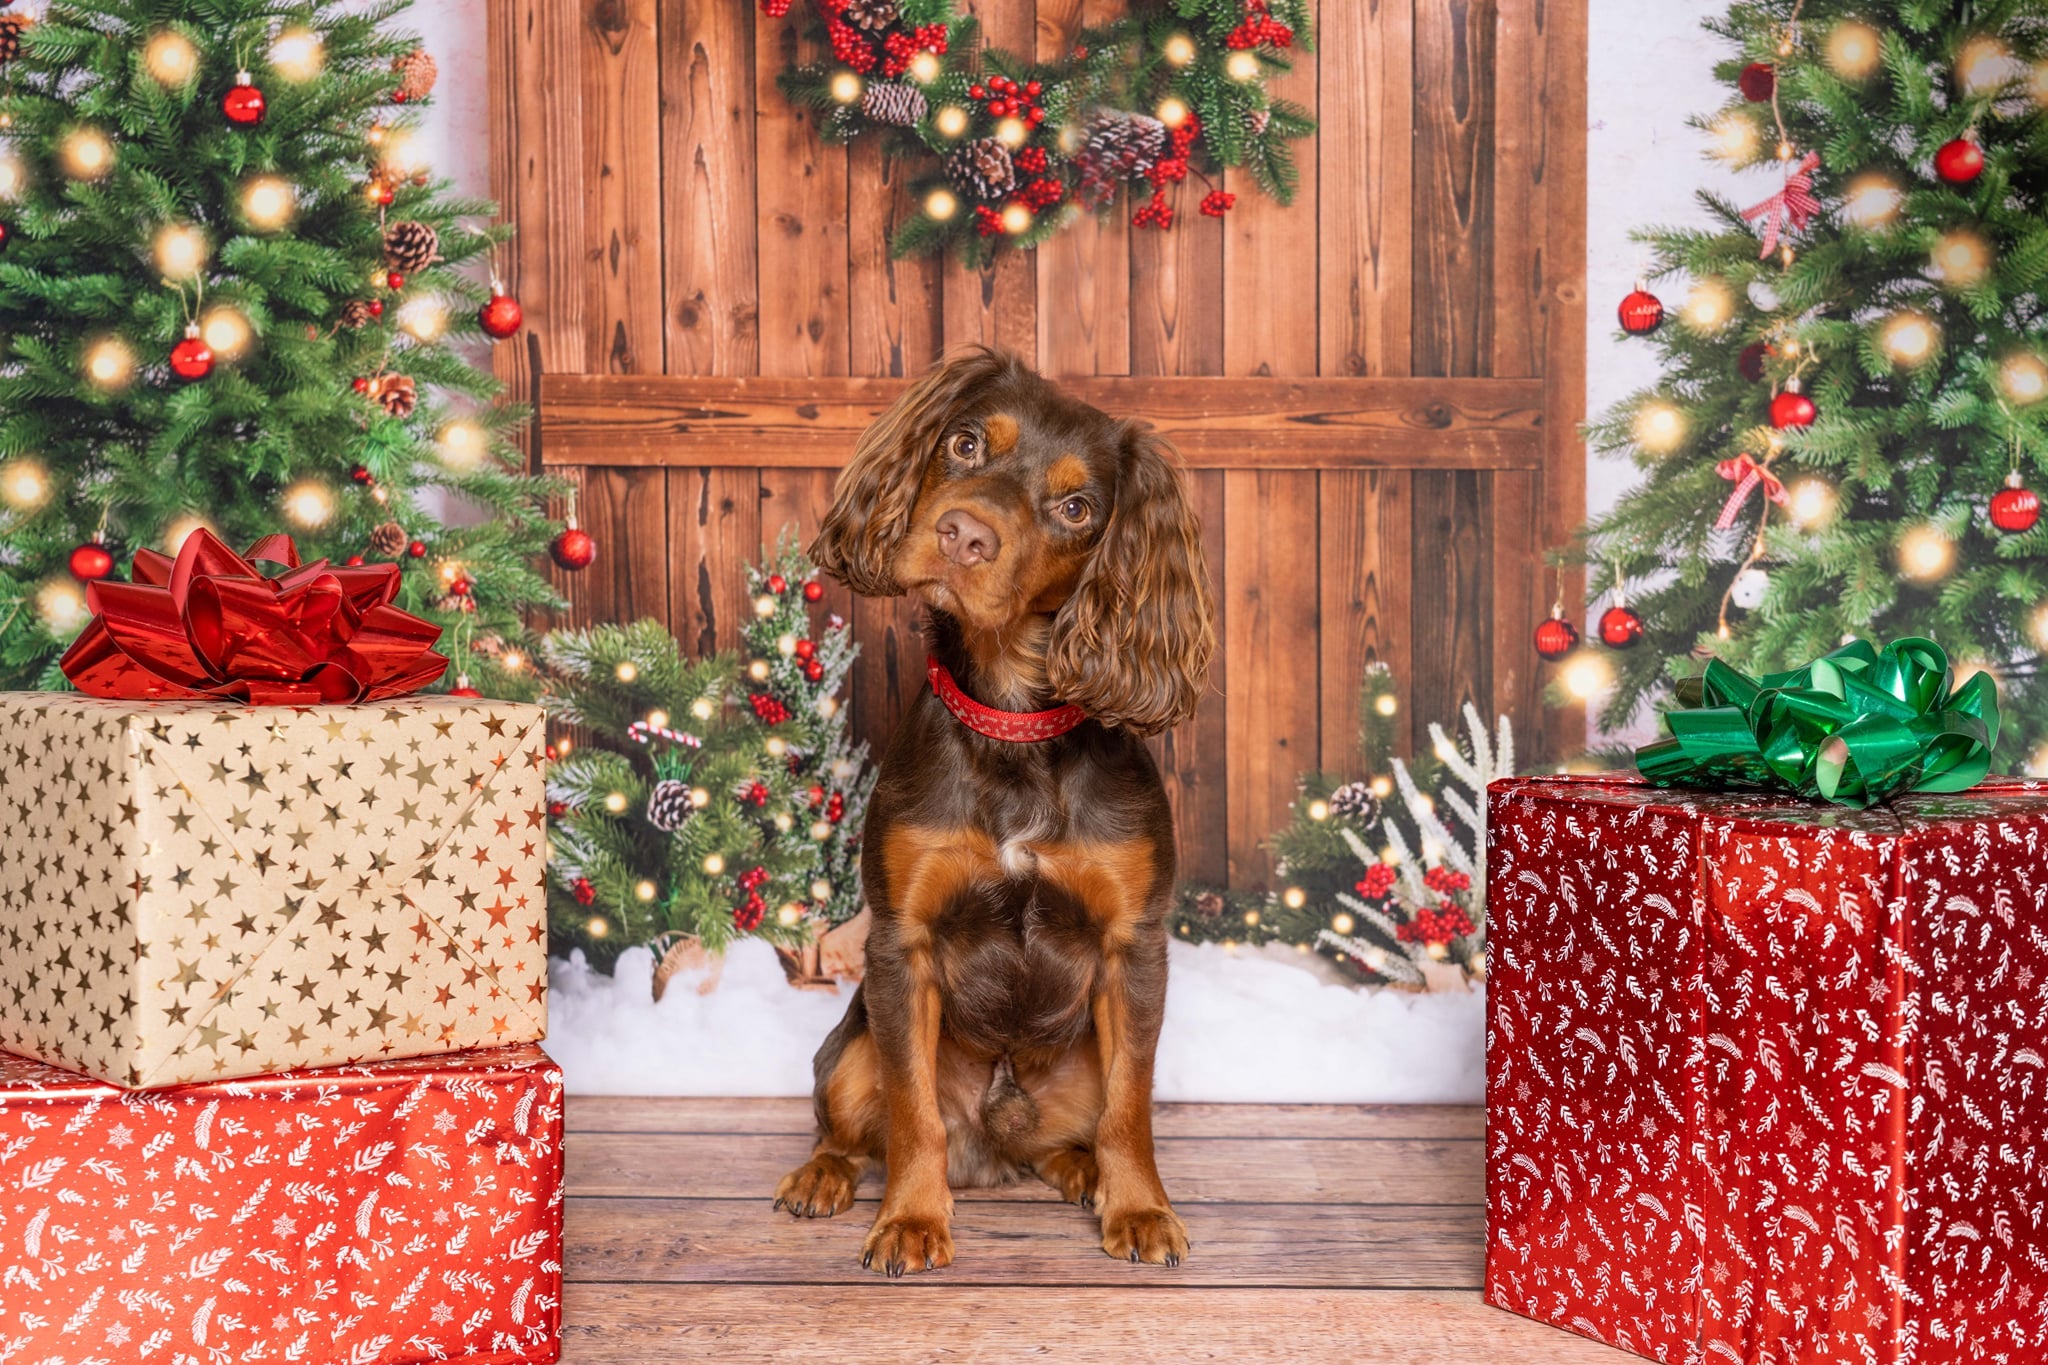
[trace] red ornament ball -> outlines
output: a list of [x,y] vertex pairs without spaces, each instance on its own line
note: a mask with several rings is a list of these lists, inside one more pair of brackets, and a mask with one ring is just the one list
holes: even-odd
[[382,300],[373,299],[368,302],[368,310],[372,317],[381,318],[385,310],[385,306]]
[[822,599],[824,592],[823,585],[814,579],[805,583],[803,587],[803,595],[806,601],[814,603]]
[[508,294],[494,293],[480,309],[478,315],[479,325],[486,335],[495,340],[507,339],[517,334],[523,322],[523,310],[518,300]]
[[354,464],[350,471],[350,479],[359,484],[367,484],[371,482],[372,478],[370,471],[363,464]]
[[459,597],[467,597],[473,592],[473,583],[465,576],[458,575],[449,584],[449,594]]
[[370,378],[358,376],[352,382],[352,387],[357,394],[367,394],[371,386]]
[[549,548],[550,556],[557,565],[567,571],[578,572],[590,566],[597,556],[597,544],[590,535],[576,526],[572,519],[551,542]]
[[1627,334],[1635,336],[1647,335],[1656,331],[1665,317],[1664,304],[1654,295],[1640,285],[1622,300],[1618,310],[1620,325]]
[[771,592],[779,595],[787,591],[788,584],[786,579],[778,573],[770,575],[767,581],[767,585]]
[[1767,343],[1755,342],[1743,348],[1739,355],[1737,364],[1738,372],[1746,379],[1753,383],[1763,381],[1765,370],[1765,361],[1772,353],[1772,349]]
[[1817,416],[1817,410],[1812,400],[1795,388],[1789,387],[1774,397],[1770,406],[1770,419],[1772,426],[1779,429],[1802,428],[1812,425]]
[[1561,659],[1578,645],[1579,631],[1567,620],[1558,616],[1547,619],[1539,624],[1534,635],[1535,646],[1540,656],[1548,660]]
[[72,576],[82,582],[92,582],[107,578],[112,572],[114,565],[113,557],[97,537],[93,540],[80,544],[71,551],[68,560],[68,568]]
[[13,234],[11,227],[5,221],[0,221],[0,251],[4,251],[10,241]]
[[402,273],[394,271],[387,274],[386,283],[389,289],[395,292],[403,289],[405,285],[405,277]]
[[803,669],[806,678],[813,683],[819,682],[823,679],[824,669],[822,662],[812,658],[804,664]]
[[1946,143],[1935,152],[1934,166],[1941,179],[1951,184],[1961,185],[1973,181],[1982,173],[1985,163],[1983,149],[1973,138],[1966,136]]
[[365,561],[362,555],[358,554],[349,556],[345,562],[345,567],[359,567],[363,565]]
[[814,642],[808,639],[798,639],[794,645],[794,652],[797,658],[807,661],[812,659],[815,655],[816,649]]
[[2005,487],[1991,498],[1989,508],[1989,519],[1999,531],[2009,534],[2023,533],[2031,529],[2039,519],[2040,505],[2037,495],[2021,483],[2019,474],[2015,471]]
[[1753,62],[1744,67],[1738,77],[1738,88],[1747,100],[1758,103],[1769,101],[1775,92],[1775,69],[1772,64],[1764,62]]
[[478,690],[464,682],[458,682],[458,685],[450,689],[447,695],[453,697],[466,699],[481,698],[482,694]]
[[413,558],[424,558],[427,552],[426,543],[420,540],[412,540],[407,548],[408,555]]
[[213,352],[195,331],[189,334],[172,348],[168,362],[174,374],[189,382],[205,378],[214,369],[215,357]]
[[266,100],[261,90],[248,80],[247,73],[242,73],[233,87],[222,97],[221,106],[224,117],[232,124],[243,127],[250,127],[260,123],[266,113]]
[[1620,649],[1631,648],[1642,640],[1646,628],[1639,615],[1627,606],[1618,604],[1608,608],[1603,614],[1599,623],[1599,631],[1603,642],[1611,648]]

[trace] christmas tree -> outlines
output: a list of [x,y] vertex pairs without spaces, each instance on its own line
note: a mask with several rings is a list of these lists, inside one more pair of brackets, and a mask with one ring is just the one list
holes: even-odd
[[[1601,719],[1616,725],[1715,655],[1750,673],[1792,668],[1850,637],[1930,636],[1959,660],[1959,675],[1987,668],[2002,680],[2012,767],[2028,760],[2048,732],[2048,683],[2039,675],[2048,635],[2048,539],[2031,485],[2048,465],[2048,386],[2041,288],[2048,272],[2048,23],[2033,0],[1773,0],[1735,4],[1708,25],[1732,50],[1716,70],[1731,91],[1723,107],[1697,120],[1718,157],[1756,171],[1757,203],[1702,196],[1707,227],[1642,233],[1653,260],[1646,285],[1621,303],[1621,327],[1659,347],[1665,377],[1593,424],[1599,448],[1632,453],[1645,480],[1587,532],[1590,590],[1609,596],[1597,633],[1614,654],[1590,647],[1566,664],[1566,682],[1582,697],[1607,692]],[[1567,622],[1549,621],[1537,647],[1557,658],[1577,641]],[[1659,294],[1684,301],[1668,319]]]
[[818,630],[810,610],[823,594],[811,564],[786,535],[771,565],[749,570],[753,607],[744,660],[729,653],[692,661],[658,621],[554,632],[542,647],[551,713],[596,741],[572,747],[560,740],[550,778],[550,934],[557,953],[579,948],[604,971],[627,946],[649,945],[658,956],[685,939],[715,954],[740,935],[756,935],[785,948],[802,944],[860,910],[859,833],[874,775],[864,745],[851,745],[837,695],[857,652],[844,621],[835,614]]
[[404,569],[399,605],[448,628],[449,683],[512,695],[529,688],[521,613],[555,597],[532,563],[551,540],[539,482],[519,475],[511,436],[522,419],[463,343],[517,331],[519,306],[485,275],[497,240],[491,203],[454,198],[417,159],[412,131],[431,105],[434,60],[391,24],[406,0],[363,6],[328,0],[57,0],[39,20],[0,12],[0,687],[62,685],[53,662],[87,617],[82,585],[121,572],[135,548],[175,549],[194,526],[208,525],[238,550],[274,530],[292,533],[306,559],[395,561]]
[[1511,730],[1504,716],[1491,737],[1474,708],[1466,706],[1464,735],[1456,741],[1436,723],[1429,725],[1433,751],[1412,764],[1392,755],[1399,692],[1389,669],[1379,663],[1367,668],[1360,696],[1361,747],[1367,776],[1344,779],[1321,773],[1304,774],[1288,824],[1268,839],[1283,886],[1273,893],[1248,893],[1198,887],[1184,888],[1174,914],[1174,932],[1185,941],[1293,945],[1298,951],[1322,953],[1359,982],[1437,989],[1484,975],[1485,788],[1490,781],[1515,772]]

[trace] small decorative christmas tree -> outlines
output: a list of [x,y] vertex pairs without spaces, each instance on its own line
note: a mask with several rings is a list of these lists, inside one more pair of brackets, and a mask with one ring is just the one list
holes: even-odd
[[715,955],[740,935],[755,935],[792,950],[859,911],[859,833],[873,777],[863,745],[850,745],[837,695],[857,651],[840,617],[816,630],[809,608],[822,596],[811,565],[786,535],[771,566],[750,570],[754,614],[744,659],[727,653],[692,662],[658,621],[554,632],[541,650],[550,703],[558,720],[580,726],[594,740],[560,755],[550,774],[550,924],[557,951],[579,948],[605,971],[624,947],[647,944],[659,957],[684,939]]
[[[498,383],[455,343],[517,331],[518,303],[481,278],[503,228],[487,227],[494,205],[452,198],[417,158],[413,131],[429,104],[435,65],[413,37],[391,29],[405,0],[365,7],[336,0],[58,0],[34,21],[0,7],[0,688],[63,685],[54,661],[86,620],[85,585],[123,572],[135,548],[175,550],[193,526],[208,525],[239,551],[275,530],[293,533],[305,559],[396,561],[404,571],[398,604],[445,627],[450,684],[515,696],[532,688],[521,616],[555,597],[534,563],[555,532],[543,513],[548,485],[520,474],[510,437],[524,414],[496,402]],[[443,521],[450,502],[490,513]]]

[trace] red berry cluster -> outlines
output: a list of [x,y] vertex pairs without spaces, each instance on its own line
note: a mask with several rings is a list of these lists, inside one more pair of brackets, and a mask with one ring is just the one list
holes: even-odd
[[1236,194],[1220,190],[1213,190],[1200,201],[1200,212],[1206,216],[1220,218],[1235,205]]
[[1146,178],[1156,187],[1184,181],[1189,171],[1189,155],[1200,134],[1202,125],[1198,117],[1190,112],[1181,124],[1170,131],[1170,152],[1158,160],[1146,173]]
[[1066,193],[1065,183],[1057,177],[1043,176],[1031,182],[1017,198],[1035,211],[1041,211],[1062,201]]
[[763,784],[757,781],[751,784],[742,795],[740,799],[759,808],[764,807],[768,802],[770,793],[768,788]]
[[1428,889],[1445,896],[1463,892],[1471,887],[1470,875],[1439,866],[1431,868],[1425,873],[1424,884]]
[[886,77],[895,78],[906,72],[920,50],[942,55],[947,52],[947,32],[944,24],[932,24],[905,31],[901,30],[888,34],[883,43],[884,54],[883,73]]
[[1247,50],[1263,46],[1290,48],[1295,34],[1289,26],[1272,17],[1267,0],[1246,0],[1244,20],[1226,37],[1226,46],[1235,50]]
[[578,903],[585,906],[591,905],[596,897],[595,888],[587,877],[578,877],[572,885],[572,894]]
[[986,205],[976,205],[974,209],[976,231],[982,237],[993,236],[1002,231],[1001,215]]
[[1399,928],[1398,935],[1402,941],[1429,944],[1447,943],[1475,932],[1473,924],[1464,910],[1452,902],[1445,901],[1432,908],[1421,909],[1410,921]]
[[740,905],[733,908],[734,925],[743,932],[750,932],[761,924],[765,916],[766,903],[759,890],[769,879],[769,875],[764,868],[757,866],[735,878],[739,889],[746,893],[746,900]]
[[1161,189],[1156,191],[1150,200],[1133,214],[1131,221],[1132,226],[1140,228],[1155,227],[1163,231],[1171,227],[1174,215],[1173,210],[1166,200],[1166,192]]
[[790,718],[790,712],[785,704],[771,695],[763,693],[749,694],[749,702],[758,719],[763,723],[771,726],[781,724]]
[[1391,892],[1397,879],[1394,867],[1384,863],[1374,863],[1366,869],[1364,876],[1358,881],[1355,888],[1361,897],[1375,900],[1383,898]]
[[1049,169],[1050,161],[1048,154],[1042,146],[1027,146],[1016,153],[1013,159],[1015,166],[1026,174],[1037,176],[1046,174]]
[[970,98],[983,104],[989,114],[994,118],[1018,117],[1034,128],[1044,121],[1045,111],[1038,101],[1043,89],[1041,82],[1033,80],[1020,85],[1009,77],[994,74],[981,83],[970,86],[968,93]]
[[821,785],[814,784],[807,790],[808,802],[811,807],[816,807],[824,801],[826,794],[825,788]]
[[834,791],[827,800],[825,810],[826,818],[832,823],[837,824],[843,819],[845,806],[843,794]]
[[560,819],[566,815],[570,808],[567,803],[560,801],[550,801],[547,806],[547,812],[550,818]]
[[786,17],[791,7],[792,0],[761,0],[761,8],[763,13],[772,18],[781,18]]

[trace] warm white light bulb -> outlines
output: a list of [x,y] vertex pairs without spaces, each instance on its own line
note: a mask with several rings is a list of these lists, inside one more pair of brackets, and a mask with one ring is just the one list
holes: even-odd
[[610,929],[609,921],[601,916],[592,916],[585,925],[587,935],[594,939],[601,939],[608,936]]
[[1728,162],[1740,164],[1753,159],[1758,149],[1760,138],[1757,123],[1745,114],[1731,110],[1715,122],[1710,129],[1711,149],[1716,156]]
[[1995,94],[2019,75],[2019,68],[2009,48],[1999,39],[1987,35],[1975,38],[1965,44],[1958,54],[1956,68],[1957,82],[1964,94],[1974,96]]
[[60,639],[75,636],[91,616],[84,594],[77,584],[65,578],[53,578],[39,587],[35,598],[37,614],[48,631]]
[[100,179],[112,169],[115,155],[113,144],[103,133],[93,128],[79,128],[70,133],[60,144],[60,161],[66,173],[76,179],[90,181]]
[[1633,425],[1634,438],[1642,448],[1652,453],[1667,453],[1677,448],[1685,438],[1686,426],[1683,416],[1678,409],[1667,403],[1652,402],[1646,404],[1639,410]]
[[1031,130],[1024,120],[1013,117],[1005,117],[998,122],[994,131],[995,139],[1004,146],[1013,149],[1022,147],[1029,138]]
[[1198,57],[1198,48],[1192,38],[1184,33],[1175,33],[1167,38],[1161,48],[1161,54],[1168,63],[1177,67],[1185,67],[1191,65]]
[[908,73],[912,79],[921,84],[927,84],[938,78],[942,70],[941,65],[936,55],[929,51],[919,51],[912,59],[908,68]]
[[186,280],[199,273],[206,263],[208,247],[205,237],[199,230],[188,225],[172,224],[161,229],[154,240],[154,257],[158,269],[167,279]]
[[726,865],[724,858],[719,853],[712,853],[705,857],[702,864],[704,871],[709,875],[721,875]]
[[639,674],[637,664],[631,660],[623,660],[614,668],[615,676],[619,682],[630,684],[635,681]]
[[39,507],[49,498],[50,486],[47,474],[42,465],[31,458],[17,457],[0,466],[0,496],[10,508],[25,511]]
[[1922,525],[1908,530],[1899,540],[1899,565],[1901,573],[1913,580],[1927,582],[1941,578],[1948,572],[1953,562],[1953,544],[1941,530],[1931,525]]
[[1989,251],[1981,238],[1963,228],[1945,233],[1938,241],[1932,253],[1932,263],[1943,282],[1951,287],[1966,288],[1978,283],[1988,271],[1990,263]]
[[144,48],[144,65],[151,77],[168,88],[182,87],[192,79],[198,68],[199,54],[193,44],[180,33],[166,29],[152,37]]
[[243,214],[252,226],[263,231],[274,231],[289,222],[296,209],[296,194],[290,183],[278,177],[263,177],[250,181],[244,188],[242,199]]
[[222,360],[234,360],[247,352],[253,338],[253,333],[246,319],[234,309],[221,304],[208,311],[201,319],[202,340]]
[[863,84],[859,76],[851,71],[841,71],[833,76],[829,83],[829,93],[834,100],[843,105],[849,105],[861,99],[863,91]]
[[1804,479],[1789,488],[1788,512],[1797,525],[1808,528],[1824,523],[1833,513],[1835,506],[1834,492],[1826,482],[1818,479]]
[[26,167],[12,151],[0,146],[0,201],[13,201],[20,196],[26,185]]
[[650,902],[655,899],[658,889],[652,880],[642,879],[635,883],[634,891],[636,898],[642,902]]
[[1846,19],[1836,24],[1829,35],[1825,50],[1826,63],[1839,75],[1849,80],[1861,80],[1876,70],[1881,54],[1881,37],[1876,29],[1856,19]]
[[1386,693],[1377,698],[1374,704],[1376,712],[1383,717],[1390,717],[1397,713],[1398,705],[1397,697],[1390,693]]
[[474,421],[461,419],[448,423],[440,432],[437,441],[437,450],[443,463],[450,468],[459,471],[471,470],[482,464],[488,452],[488,438],[482,427]]
[[135,364],[134,354],[124,341],[117,337],[105,337],[89,346],[85,354],[84,366],[87,377],[96,385],[110,389],[125,385],[133,375]]
[[284,515],[297,526],[308,529],[314,529],[327,524],[335,511],[333,496],[329,489],[316,481],[304,481],[287,489],[283,499]]
[[302,81],[310,79],[319,73],[324,63],[324,47],[318,35],[304,28],[291,28],[281,33],[269,50],[269,60],[272,67],[289,80]]
[[407,300],[398,310],[396,320],[399,327],[415,339],[423,343],[431,343],[439,339],[446,332],[448,317],[446,306],[439,298],[431,295],[420,295]]
[[1004,207],[1000,215],[1001,226],[1007,232],[1013,235],[1019,235],[1030,230],[1034,220],[1030,209],[1025,204],[1013,202]]
[[624,812],[629,804],[627,796],[623,792],[617,791],[611,791],[604,799],[603,803],[607,811],[613,814],[619,814]]
[[1605,659],[1594,653],[1582,650],[1571,656],[1562,667],[1560,675],[1567,693],[1576,700],[1585,701],[1593,699],[1612,685],[1612,669]]
[[1880,345],[1886,356],[1896,364],[1914,366],[1921,364],[1933,354],[1939,339],[1938,327],[1930,318],[1915,312],[1900,312],[1887,321],[1881,334]]
[[651,729],[660,730],[668,728],[670,716],[664,709],[654,708],[649,711],[645,718],[646,723]]
[[1883,173],[1871,172],[1857,177],[1846,187],[1844,199],[1844,216],[1851,225],[1866,229],[1882,227],[1895,219],[1903,203],[1904,193],[1898,183]]
[[1231,52],[1225,63],[1225,72],[1230,79],[1242,83],[1247,83],[1258,79],[1261,73],[1261,63],[1256,53],[1246,50]]
[[946,106],[939,109],[933,117],[934,128],[943,136],[950,139],[958,138],[966,132],[969,126],[969,116],[966,110],[957,106]]
[[1727,324],[1733,314],[1733,299],[1726,285],[1719,280],[1709,279],[1697,282],[1690,291],[1684,310],[1685,319],[1697,331],[1711,334]]
[[1176,97],[1169,96],[1160,102],[1154,112],[1158,120],[1170,128],[1177,128],[1183,125],[1191,112],[1185,102]]
[[2001,389],[2008,398],[2015,403],[2024,405],[2033,403],[2048,395],[2048,367],[2039,356],[2029,352],[2020,352],[2009,357],[2002,363],[1999,373]]
[[954,193],[946,188],[934,188],[926,197],[923,206],[925,214],[933,220],[942,222],[950,220],[958,210],[958,200]]
[[1307,809],[1307,814],[1312,821],[1321,822],[1325,821],[1330,817],[1331,809],[1327,801],[1318,799],[1310,802]]

